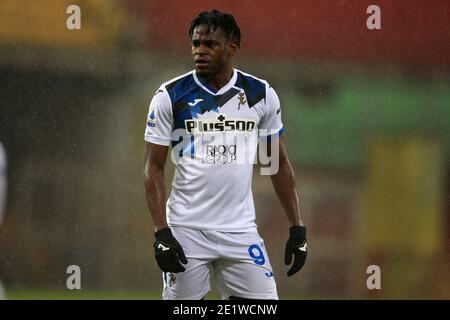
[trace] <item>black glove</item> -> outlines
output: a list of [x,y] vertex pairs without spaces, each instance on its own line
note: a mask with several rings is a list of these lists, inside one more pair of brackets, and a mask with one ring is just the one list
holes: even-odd
[[176,273],[185,271],[184,266],[180,263],[186,264],[188,263],[187,259],[181,246],[178,242],[173,236],[170,228],[165,228],[155,232],[155,236],[156,240],[153,246],[155,250],[155,257],[158,265],[160,269],[164,272],[171,272]]
[[296,273],[302,268],[305,263],[307,252],[306,227],[300,226],[292,226],[289,230],[289,238],[286,244],[285,253],[285,264],[290,265],[292,261],[292,255],[294,255],[294,263],[287,273],[287,276],[291,276]]

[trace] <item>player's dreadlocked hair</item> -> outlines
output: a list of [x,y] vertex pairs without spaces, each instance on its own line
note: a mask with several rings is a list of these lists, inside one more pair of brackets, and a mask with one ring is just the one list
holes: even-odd
[[193,34],[195,28],[200,25],[205,25],[209,27],[210,32],[214,32],[219,26],[223,30],[227,39],[236,43],[237,46],[240,47],[241,34],[238,26],[234,18],[231,14],[223,13],[217,10],[214,10],[210,12],[201,12],[191,23],[189,29],[189,37],[192,38]]

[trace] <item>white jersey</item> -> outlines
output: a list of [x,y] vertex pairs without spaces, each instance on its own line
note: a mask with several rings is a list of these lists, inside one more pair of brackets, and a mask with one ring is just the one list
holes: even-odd
[[197,78],[195,70],[164,83],[156,92],[150,104],[145,133],[146,142],[167,146],[172,145],[172,159],[177,164],[172,186],[172,191],[167,202],[166,210],[168,226],[181,226],[205,230],[236,231],[255,227],[255,212],[251,187],[253,166],[259,137],[263,135],[281,134],[283,130],[279,98],[273,88],[265,81],[234,69],[232,79],[217,92]]
[[0,224],[1,224],[4,212],[6,199],[7,183],[7,170],[6,155],[3,146],[0,141]]

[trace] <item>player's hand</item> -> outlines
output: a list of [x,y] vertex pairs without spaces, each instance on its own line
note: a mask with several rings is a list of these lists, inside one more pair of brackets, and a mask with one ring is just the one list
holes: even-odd
[[304,266],[307,254],[307,250],[306,229],[304,226],[292,226],[289,230],[289,238],[286,244],[285,253],[285,264],[290,265],[292,261],[292,256],[294,256],[294,262],[293,264],[287,273],[287,276],[291,276],[296,273]]
[[155,232],[155,236],[156,240],[153,246],[155,250],[155,257],[158,265],[160,269],[164,272],[171,272],[176,273],[185,271],[184,266],[180,263],[186,264],[188,263],[187,259],[181,246],[172,234],[171,229],[169,228],[165,228]]

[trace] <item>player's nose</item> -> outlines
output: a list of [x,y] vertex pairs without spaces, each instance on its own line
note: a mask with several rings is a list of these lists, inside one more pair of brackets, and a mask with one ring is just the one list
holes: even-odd
[[203,44],[198,45],[200,46],[194,47],[193,52],[195,56],[199,56],[206,55],[208,53],[207,46]]

